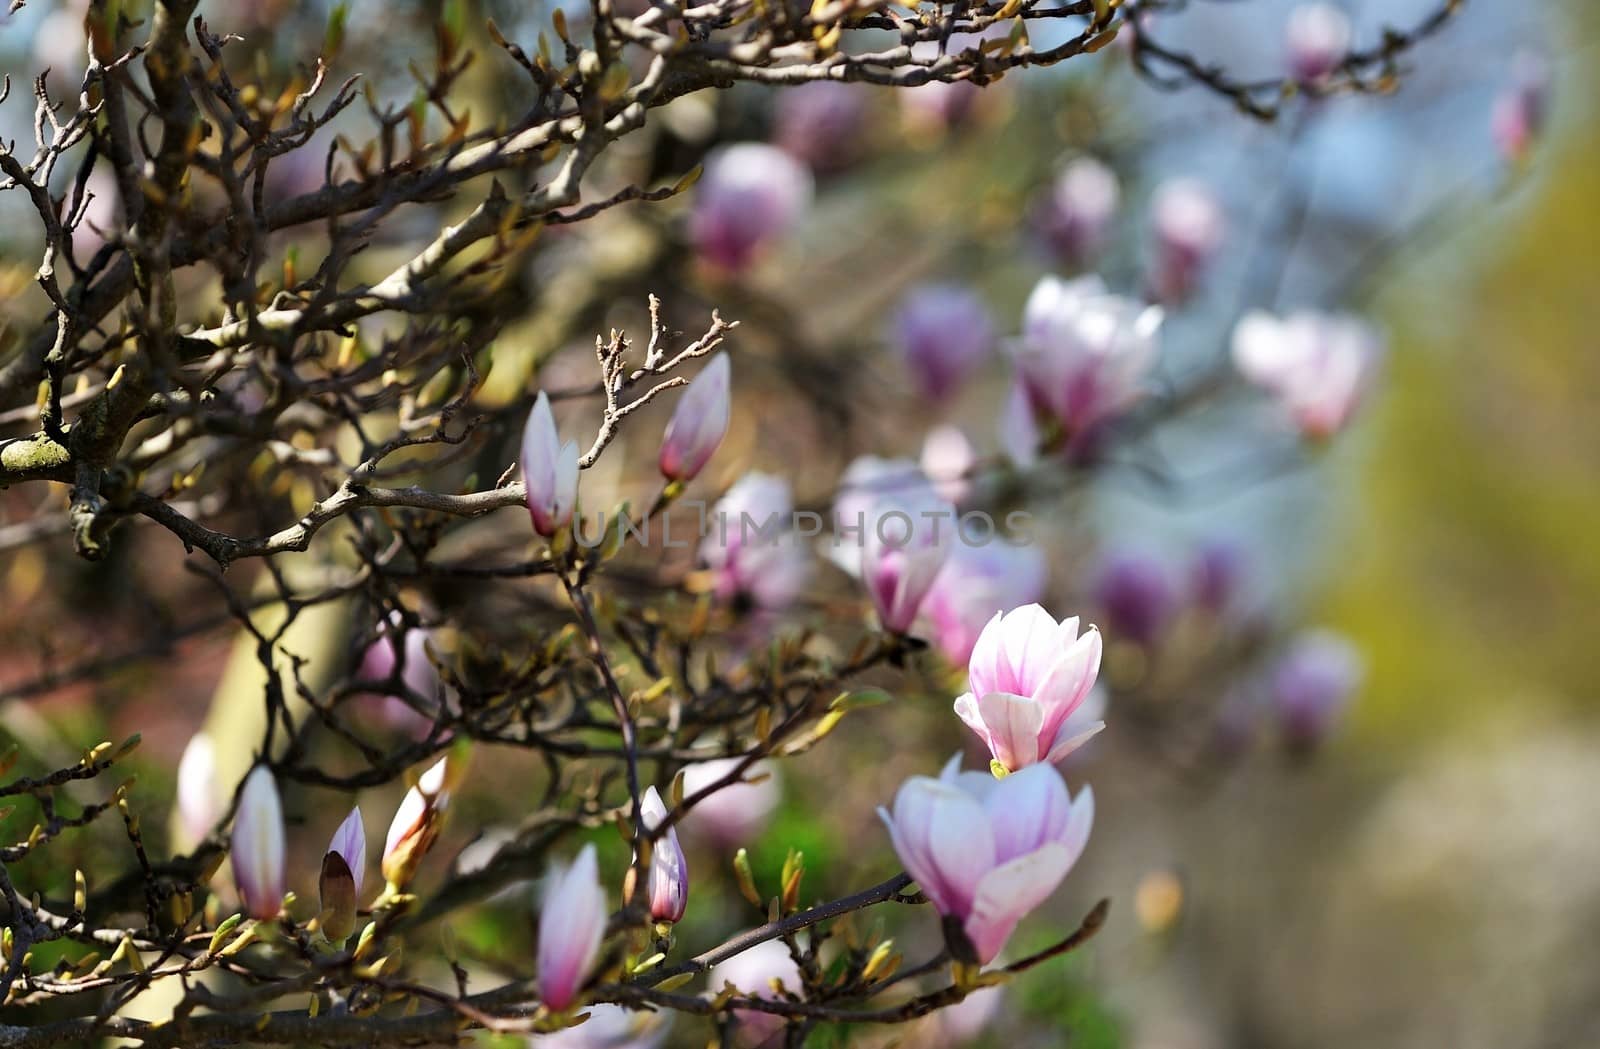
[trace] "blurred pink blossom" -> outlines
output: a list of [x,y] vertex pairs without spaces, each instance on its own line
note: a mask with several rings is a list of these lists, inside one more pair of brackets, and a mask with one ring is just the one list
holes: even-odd
[[915,388],[925,397],[942,401],[956,393],[979,365],[989,356],[995,345],[994,324],[985,302],[971,289],[958,284],[940,283],[917,286],[904,297],[891,322],[891,340]]
[[[778,940],[766,940],[716,965],[709,974],[708,984],[713,993],[720,991],[726,984],[731,984],[745,997],[772,999],[777,996],[771,984],[775,980],[790,990],[799,991],[801,984],[800,973],[786,946]],[[735,1039],[743,1049],[757,1049],[777,1040],[778,1034],[784,1026],[784,1018],[777,1015],[747,1009],[733,1011],[738,1023]]]
[[[781,783],[776,765],[760,761],[747,771],[743,780],[721,788],[694,804],[682,821],[685,832],[709,838],[720,847],[731,848],[747,844],[763,831],[781,800]],[[726,758],[693,763],[684,767],[684,794],[687,799],[732,773],[742,759]],[[762,777],[759,782],[748,782],[753,777]]]
[[1322,741],[1343,713],[1364,675],[1363,661],[1354,646],[1347,639],[1328,631],[1311,631],[1296,639],[1274,667],[1269,682],[1270,695],[1285,741],[1295,750],[1311,749]]
[[1375,330],[1358,318],[1303,311],[1282,318],[1254,310],[1239,320],[1232,336],[1232,354],[1235,365],[1246,379],[1273,394],[1298,428],[1310,438],[1327,438],[1344,427],[1370,386],[1383,347]]
[[714,575],[714,595],[721,601],[762,613],[777,613],[789,607],[801,595],[813,569],[811,554],[788,527],[793,507],[788,482],[780,476],[751,471],[734,484],[713,507],[698,555]]
[[1524,52],[1514,61],[1512,83],[1495,99],[1491,113],[1490,129],[1496,146],[1505,159],[1512,162],[1520,162],[1526,158],[1545,126],[1549,107],[1550,76],[1544,60]]
[[974,486],[973,474],[981,461],[977,450],[963,430],[953,425],[941,425],[930,430],[925,437],[920,458],[920,467],[938,494],[950,503],[959,505],[967,500]]
[[997,612],[1038,601],[1043,595],[1048,569],[1046,559],[1038,547],[997,541],[982,545],[957,544],[923,603],[923,612],[931,624],[933,641],[953,664],[966,665],[982,630]]
[[285,894],[285,835],[280,798],[271,769],[264,765],[257,765],[246,778],[240,794],[232,832],[230,849],[235,882],[239,890],[245,912],[250,917],[265,921],[274,918],[281,908]]
[[1156,641],[1178,610],[1179,597],[1166,565],[1154,556],[1141,551],[1124,549],[1109,554],[1098,569],[1093,589],[1096,603],[1106,616],[1105,622],[1114,640],[1127,639],[1147,647]]
[[861,576],[884,629],[901,635],[911,630],[923,601],[956,543],[957,516],[955,508],[929,486],[892,491],[882,495],[867,514],[872,519],[860,538]]
[[836,171],[847,166],[859,155],[866,124],[866,98],[858,85],[835,81],[813,81],[781,92],[776,103],[773,143],[818,172]]
[[665,431],[659,457],[659,470],[669,481],[686,482],[698,475],[723,441],[728,429],[730,410],[730,366],[726,353],[718,353],[701,373],[691,382],[679,401]]
[[541,1001],[552,1011],[564,1011],[576,1003],[583,985],[591,974],[600,950],[608,917],[606,894],[600,883],[595,846],[587,843],[570,866],[554,865],[547,876],[539,920],[536,971]]
[[1303,3],[1292,10],[1286,24],[1285,39],[1288,69],[1292,77],[1303,84],[1317,84],[1334,72],[1345,59],[1352,41],[1352,26],[1348,15],[1338,7],[1326,2]]
[[689,225],[690,236],[702,258],[722,270],[738,273],[751,265],[766,247],[789,231],[809,206],[813,192],[812,175],[785,151],[761,143],[741,143],[719,148],[708,157],[699,185]]
[[1074,267],[1082,265],[1105,241],[1119,204],[1120,190],[1116,174],[1098,159],[1085,156],[1070,161],[1051,184],[1042,200],[1036,205],[1034,220],[1041,235],[1061,262]]
[[189,841],[183,847],[199,843],[208,835],[223,814],[223,804],[217,790],[215,748],[209,736],[202,731],[191,738],[180,758],[176,780],[176,801],[182,828]]
[[607,1003],[599,1003],[585,1007],[589,1018],[581,1024],[548,1034],[532,1036],[528,1042],[530,1049],[657,1049],[665,1040],[670,1024],[670,1014],[665,1010],[643,1011]]
[[1211,189],[1197,179],[1180,177],[1167,180],[1157,187],[1152,202],[1152,216],[1156,245],[1156,257],[1151,280],[1152,291],[1160,301],[1170,304],[1181,303],[1192,295],[1205,270],[1220,248],[1224,237],[1225,223],[1221,204]]

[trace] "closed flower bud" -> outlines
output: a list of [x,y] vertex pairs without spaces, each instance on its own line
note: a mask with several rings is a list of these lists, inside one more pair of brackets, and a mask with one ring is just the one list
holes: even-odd
[[1035,208],[1034,221],[1039,234],[1064,266],[1080,267],[1105,241],[1119,203],[1120,191],[1116,176],[1110,168],[1092,157],[1080,157],[1068,163],[1053,182]]
[[955,959],[970,964],[989,964],[999,953],[1020,921],[1048,898],[1081,856],[1093,825],[1093,794],[1087,787],[1073,800],[1060,774],[1050,765],[1035,765],[998,781],[988,774],[959,772],[959,757],[948,764],[940,778],[912,777],[897,792],[892,813],[879,809],[902,864],[945,921],[946,940]]
[[1319,745],[1335,725],[1349,703],[1364,674],[1362,659],[1356,649],[1343,637],[1327,631],[1315,631],[1304,635],[1295,641],[1274,667],[1269,682],[1270,696],[1286,743],[1292,750],[1309,750]]
[[922,470],[938,494],[950,503],[958,505],[964,503],[972,493],[974,482],[972,475],[980,465],[980,454],[962,429],[952,425],[941,425],[929,431],[924,440],[919,462]]
[[1108,556],[1099,571],[1094,587],[1094,596],[1113,638],[1130,640],[1147,647],[1157,640],[1178,609],[1178,597],[1166,566],[1150,555],[1133,551],[1121,551]]
[[786,152],[775,147],[757,143],[742,143],[717,149],[708,158],[696,189],[696,200],[689,224],[691,237],[701,257],[720,270],[738,272],[748,268],[771,243],[791,230],[808,207],[814,190],[811,174]]
[[366,843],[364,823],[358,806],[354,807],[332,836],[323,859],[319,881],[321,908],[320,922],[324,933],[330,941],[338,942],[348,937],[353,930],[359,898],[363,889],[366,864]]
[[526,489],[526,499],[535,531],[546,538],[552,537],[570,521],[576,504],[579,466],[577,442],[561,443],[547,395],[541,390],[524,429],[521,452],[521,461]]
[[715,452],[727,433],[730,413],[730,367],[726,353],[719,353],[690,384],[679,401],[665,431],[659,457],[659,470],[670,481],[686,482],[698,475]]
[[807,547],[789,526],[794,511],[788,481],[778,476],[752,471],[735,483],[713,507],[698,554],[713,576],[713,593],[721,601],[763,617],[783,611],[799,597],[811,575],[812,559]]
[[848,166],[859,155],[866,114],[866,99],[859,85],[835,81],[814,81],[780,92],[776,106],[773,143],[818,172],[835,171]]
[[1058,622],[1038,604],[1030,604],[1003,614],[996,613],[976,641],[969,664],[969,691],[955,700],[955,713],[984,741],[996,761],[1012,773],[1034,764],[1058,762],[1104,728],[1103,721],[1085,725],[1069,720],[1088,697],[1098,675],[1102,648],[1099,632],[1092,627],[1080,636],[1077,616]]
[[259,919],[272,919],[279,913],[285,894],[285,836],[280,798],[270,768],[259,764],[249,774],[240,793],[231,839],[231,854],[234,876],[247,916]]
[[594,844],[587,844],[570,867],[554,866],[547,877],[539,921],[537,956],[537,979],[541,1001],[551,1011],[559,1013],[574,1005],[598,958],[608,917],[605,893],[598,879],[598,868]]
[[956,284],[929,284],[914,289],[905,296],[890,325],[890,338],[914,387],[922,396],[941,401],[956,393],[979,365],[991,354],[995,345],[994,323],[985,302],[971,289]]
[[[687,863],[674,826],[654,841],[647,883],[648,900],[652,919],[661,922],[674,922],[680,921],[686,908],[689,885]],[[652,831],[667,817],[667,810],[655,786],[650,786],[641,799],[641,810],[645,829]]]
[[1491,132],[1496,146],[1507,161],[1520,162],[1526,158],[1545,126],[1549,104],[1549,74],[1545,63],[1534,55],[1525,53],[1518,56],[1513,65],[1513,81],[1495,100],[1491,114]]
[[956,542],[957,514],[955,508],[933,491],[924,478],[920,486],[884,494],[868,513],[869,521],[861,539],[861,575],[884,629],[896,634],[908,634],[926,597]]
[[1302,4],[1291,11],[1287,24],[1285,37],[1289,72],[1299,83],[1311,85],[1324,80],[1340,66],[1349,50],[1352,37],[1350,18],[1339,8],[1324,2]]
[[1239,320],[1232,337],[1232,357],[1242,377],[1274,395],[1287,417],[1307,438],[1326,439],[1346,426],[1372,383],[1382,351],[1382,341],[1371,327],[1356,317],[1301,311],[1280,319],[1262,311],[1252,311]]
[[187,848],[199,843],[211,831],[222,814],[222,803],[217,794],[215,748],[209,736],[202,732],[192,737],[181,756],[177,772],[176,797],[181,829],[187,840],[179,847]]
[[446,756],[430,767],[406,793],[390,825],[381,862],[381,871],[389,886],[397,890],[408,883],[438,834],[453,790],[461,774],[459,763]]
[[1220,248],[1224,234],[1224,220],[1221,206],[1213,192],[1200,181],[1189,178],[1172,178],[1157,188],[1152,204],[1152,213],[1156,243],[1156,259],[1151,281],[1156,299],[1171,304],[1180,303],[1191,296],[1207,267]]

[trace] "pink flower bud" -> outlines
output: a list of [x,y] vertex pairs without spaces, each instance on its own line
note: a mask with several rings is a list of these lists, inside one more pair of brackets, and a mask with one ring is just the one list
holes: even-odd
[[1003,614],[997,612],[979,636],[969,662],[969,690],[955,701],[955,712],[987,745],[996,761],[1012,772],[1037,763],[1056,763],[1105,727],[1102,721],[1086,726],[1068,726],[1068,720],[1089,695],[1098,674],[1102,649],[1100,633],[1093,627],[1080,636],[1077,616],[1058,622],[1040,606],[1032,603]]
[[983,300],[967,287],[949,284],[930,284],[909,291],[892,320],[890,339],[916,388],[925,397],[941,401],[953,395],[992,351],[995,344],[994,324]]
[[[399,614],[395,612],[377,638],[363,652],[357,675],[362,681],[376,683],[390,680],[404,657],[399,680],[415,698],[435,708],[443,705],[445,686],[428,652],[428,632],[420,628],[407,628]],[[434,726],[434,719],[413,707],[403,696],[395,694],[369,696],[375,718],[386,727],[404,732],[418,739],[425,738]]]
[[704,370],[691,382],[678,403],[665,431],[659,457],[659,470],[670,481],[687,482],[697,476],[715,452],[727,433],[730,413],[730,367],[726,353],[718,353]]
[[902,785],[895,798],[893,815],[879,809],[902,864],[945,920],[946,938],[956,959],[985,965],[997,956],[1021,919],[1048,898],[1082,855],[1093,823],[1093,794],[1087,787],[1073,800],[1059,773],[1050,765],[1035,765],[997,781],[987,774],[959,772],[959,758],[949,763],[940,778],[912,777]]
[[1513,66],[1513,81],[1495,100],[1491,113],[1491,131],[1495,144],[1504,158],[1512,163],[1524,161],[1545,126],[1549,104],[1549,73],[1544,63],[1533,55],[1524,53],[1518,56]]
[[966,665],[983,628],[998,611],[1034,602],[1043,596],[1048,569],[1044,554],[1035,546],[1020,546],[998,540],[984,545],[957,544],[923,603],[923,612],[932,627],[933,639],[948,660],[955,665]]
[[597,960],[607,924],[608,914],[605,892],[599,882],[595,848],[592,843],[584,846],[570,868],[555,864],[547,875],[539,921],[536,972],[541,1001],[550,1011],[561,1012],[574,1005]]
[[724,271],[739,272],[749,267],[766,247],[793,228],[809,205],[814,191],[811,174],[788,154],[775,147],[757,143],[742,143],[717,149],[707,159],[689,223],[690,236],[702,258]]
[[[658,922],[677,922],[682,918],[686,908],[689,885],[687,862],[674,826],[653,843],[648,881],[648,893],[651,917]],[[641,811],[645,828],[652,831],[669,815],[655,787],[650,786],[641,799]]]
[[836,171],[849,166],[859,154],[866,116],[866,99],[858,85],[835,81],[813,81],[781,92],[777,99],[773,140],[775,144],[817,172]]
[[[782,798],[781,782],[776,766],[758,762],[746,774],[744,779],[719,789],[697,802],[682,821],[686,832],[710,839],[721,847],[729,849],[747,844],[762,833]],[[726,757],[684,766],[684,797],[692,797],[728,776],[743,759]]]
[[177,771],[176,800],[183,833],[188,839],[183,847],[189,847],[202,841],[212,830],[223,813],[222,799],[218,796],[216,778],[215,748],[209,736],[202,732],[192,737],[181,756]]
[[367,847],[364,823],[359,806],[355,806],[334,833],[326,851],[339,853],[351,871],[356,893],[360,894],[363,888],[367,857]]
[[1236,325],[1231,342],[1234,364],[1246,379],[1273,394],[1294,424],[1309,438],[1324,439],[1344,428],[1371,384],[1381,352],[1381,341],[1373,329],[1357,318],[1304,311],[1280,319],[1259,310],[1245,315]]
[[1109,555],[1100,568],[1094,586],[1095,599],[1114,638],[1125,638],[1147,647],[1157,640],[1178,609],[1178,596],[1166,566],[1155,558],[1141,552],[1125,550]]
[[1270,694],[1286,743],[1294,750],[1312,749],[1325,738],[1349,703],[1364,674],[1362,660],[1354,646],[1341,636],[1325,631],[1314,631],[1301,636],[1279,660],[1270,677]]
[[1331,75],[1344,60],[1350,48],[1352,37],[1351,21],[1346,13],[1328,2],[1303,3],[1290,13],[1285,35],[1288,66],[1291,75],[1302,84],[1316,84]]
[[884,629],[903,635],[910,630],[927,595],[956,542],[957,512],[952,505],[938,496],[923,480],[921,488],[884,494],[869,512],[870,521],[861,538],[860,572]]
[[407,791],[396,811],[388,831],[381,861],[381,870],[388,884],[398,890],[409,882],[439,833],[453,790],[463,772],[449,755],[439,760],[418,778],[417,783]]
[[951,425],[941,425],[929,431],[924,440],[920,461],[920,467],[938,494],[950,503],[958,505],[966,501],[972,491],[974,483],[972,475],[981,463],[977,450],[964,432],[958,427]]
[[1224,234],[1224,219],[1221,206],[1213,192],[1197,179],[1175,178],[1162,183],[1157,189],[1151,205],[1156,243],[1156,259],[1151,281],[1154,294],[1160,301],[1171,304],[1181,303],[1192,294],[1204,271],[1220,248]]
[[713,591],[718,600],[759,613],[780,613],[800,596],[812,572],[812,557],[803,542],[788,526],[792,518],[792,502],[788,482],[781,477],[752,471],[735,483],[713,507],[698,555],[714,575]]
[[1079,437],[1119,413],[1140,396],[1142,380],[1154,362],[1163,310],[1108,293],[1096,276],[1068,282],[1047,276],[1033,289],[1025,308],[1023,336],[1015,352],[1019,375],[1035,413],[1054,419],[1069,437]]
[[1246,555],[1238,544],[1227,541],[1212,541],[1201,548],[1191,562],[1189,576],[1190,593],[1196,605],[1215,615],[1229,611],[1239,595],[1246,572]]
[[343,942],[354,930],[366,863],[366,844],[364,827],[359,807],[354,807],[335,832],[324,855],[319,876],[320,926],[325,936],[333,943]]
[[1120,193],[1116,176],[1110,168],[1092,157],[1078,157],[1065,166],[1035,210],[1035,222],[1040,234],[1061,262],[1074,267],[1082,265],[1105,241],[1119,203]]
[[273,775],[266,765],[257,765],[247,777],[240,793],[231,839],[231,856],[235,881],[240,893],[245,912],[249,917],[266,920],[274,918],[280,910],[285,894],[285,837],[281,804]]
[[547,395],[541,389],[525,427],[522,443],[521,458],[526,488],[526,500],[536,533],[547,538],[552,537],[570,521],[576,503],[578,479],[578,447],[574,440],[561,444]]
[[[775,999],[779,993],[773,987],[774,981],[792,992],[801,990],[801,974],[787,947],[778,940],[766,940],[716,965],[709,974],[708,986],[715,994],[730,984],[745,998]],[[785,1026],[784,1017],[749,1009],[732,1011],[737,1023],[736,1039],[739,1046],[749,1049],[767,1046]]]

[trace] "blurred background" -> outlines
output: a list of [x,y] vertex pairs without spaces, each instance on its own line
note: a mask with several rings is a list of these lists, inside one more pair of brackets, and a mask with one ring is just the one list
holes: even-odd
[[[1337,631],[1359,648],[1365,672],[1346,718],[1309,754],[1279,746],[1269,726],[1242,723],[1215,756],[1233,696],[1284,632],[1250,627],[1233,649],[1185,618],[1156,649],[1179,652],[1157,667],[1108,629],[1109,729],[1066,767],[1070,782],[1093,782],[1100,806],[1088,853],[1043,919],[1019,933],[1012,954],[1052,942],[1102,896],[1113,899],[1111,924],[1087,950],[1035,971],[953,1026],[852,1033],[862,1044],[1072,1046],[1202,1049],[1438,1046],[1555,1049],[1600,1044],[1600,725],[1595,718],[1600,626],[1600,126],[1596,4],[1468,0],[1456,24],[1406,57],[1396,93],[1287,105],[1279,121],[1261,125],[1197,88],[1162,93],[1134,75],[1119,48],[986,88],[960,116],[867,90],[843,147],[826,154],[809,219],[754,269],[735,278],[708,272],[684,235],[688,201],[623,209],[592,225],[552,232],[529,257],[480,402],[507,411],[533,386],[576,386],[589,373],[593,332],[640,323],[646,290],[663,295],[676,327],[694,331],[711,305],[745,323],[735,345],[736,430],[708,481],[714,490],[750,468],[786,473],[801,505],[825,504],[845,464],[860,454],[916,456],[925,430],[954,420],[985,454],[998,454],[1007,383],[996,361],[954,402],[936,408],[909,386],[888,323],[909,289],[931,280],[969,284],[1009,337],[1039,276],[1082,267],[1135,294],[1151,262],[1150,198],[1172,176],[1199,178],[1222,204],[1228,234],[1201,292],[1168,316],[1161,374],[1171,381],[1222,356],[1242,309],[1314,306],[1360,311],[1387,335],[1381,380],[1352,427],[1325,447],[1290,452],[1241,390],[1161,424],[1139,455],[1030,503],[1047,523],[1048,607],[1104,621],[1099,581],[1116,556],[1143,557],[1174,574],[1211,543],[1236,551],[1242,615]],[[0,580],[10,627],[0,639],[0,730],[42,763],[102,738],[143,732],[145,769],[133,794],[154,815],[170,803],[177,757],[239,670],[236,631],[171,537],[143,527],[101,565],[77,562],[62,534],[35,534],[62,497],[34,490],[0,493]],[[883,683],[900,698],[785,768],[774,814],[750,830],[758,872],[770,880],[790,846],[806,850],[809,888],[840,893],[884,878],[894,861],[874,812],[906,774],[931,772],[965,739],[947,709],[961,675],[934,663]],[[617,163],[664,176],[685,171],[718,142],[779,137],[784,117],[770,92],[745,89],[673,103]],[[1036,203],[1066,162],[1090,154],[1117,171],[1121,200],[1106,247],[1084,266],[1068,265],[1039,238]],[[1149,30],[1248,75],[1276,75],[1288,4],[1195,2]],[[411,92],[393,50],[427,37],[438,8],[360,1],[350,6],[343,56],[398,98]],[[441,658],[480,630],[512,647],[550,614],[534,597],[457,587],[415,596],[438,613]],[[317,5],[248,3],[210,12],[213,28],[242,32],[266,77],[319,46],[329,14]],[[697,893],[679,940],[695,951],[756,920],[733,891],[727,849],[709,832],[692,847]],[[73,62],[72,13],[31,3],[0,28],[0,63],[10,72]],[[507,823],[499,785],[533,769],[523,756],[478,760],[440,855],[449,856]],[[1524,158],[1497,148],[1492,113],[1529,56],[1548,72],[1549,117]],[[26,229],[9,221],[0,235],[0,318],[9,331],[42,315]],[[484,956],[512,957],[528,932],[523,898],[478,907],[454,931]],[[1359,41],[1431,9],[1426,0],[1346,5]],[[524,41],[550,18],[544,4],[469,6]],[[487,111],[515,112],[516,88],[484,62],[467,88]],[[504,515],[458,539],[476,557],[527,544]],[[793,618],[823,620],[854,592],[848,579],[819,567],[818,596]],[[324,637],[333,676],[356,664],[371,633],[346,624]],[[419,210],[374,245],[375,271],[439,216]],[[651,462],[659,421],[650,415],[614,458]],[[316,842],[330,818],[307,793],[290,808]],[[28,136],[29,111],[15,99],[0,109],[5,136]],[[933,949],[935,928],[891,916],[904,943]],[[1186,702],[1216,715],[1176,733],[1164,729]],[[277,494],[291,507],[313,496],[288,479]],[[671,1044],[702,1045],[705,1032],[683,1029]],[[24,837],[30,815],[0,825]],[[1215,648],[1233,662],[1202,671]]]

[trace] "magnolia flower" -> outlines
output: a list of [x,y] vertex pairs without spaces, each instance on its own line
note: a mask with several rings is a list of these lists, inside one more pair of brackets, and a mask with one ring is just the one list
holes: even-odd
[[909,291],[891,320],[890,339],[918,393],[930,399],[943,400],[955,393],[995,347],[994,323],[984,301],[972,289],[956,284],[927,284]]
[[1512,83],[1495,99],[1491,113],[1490,131],[1497,147],[1505,160],[1519,162],[1526,158],[1545,125],[1549,106],[1549,72],[1544,62],[1531,54],[1523,53],[1514,62]]
[[879,808],[898,855],[908,872],[945,920],[946,937],[955,958],[984,965],[994,960],[1021,919],[1047,899],[1077,861],[1086,845],[1093,821],[1093,794],[1087,787],[1073,800],[1059,773],[1049,765],[1032,766],[998,781],[986,774],[959,772],[959,757],[948,763],[939,779],[918,776],[908,779],[897,792],[892,815]]
[[585,1007],[589,1017],[583,1023],[548,1034],[532,1036],[529,1043],[532,1049],[658,1049],[665,1039],[670,1023],[669,1014],[664,1010],[651,1011],[633,1010],[615,1004],[601,1003]]
[[1154,195],[1152,207],[1157,253],[1152,282],[1154,293],[1163,302],[1176,303],[1188,298],[1198,283],[1203,270],[1219,249],[1224,235],[1224,220],[1221,206],[1213,192],[1200,181],[1189,178],[1172,178],[1161,184]]
[[1232,606],[1240,590],[1246,567],[1244,551],[1234,542],[1217,540],[1207,543],[1195,555],[1190,565],[1189,576],[1190,595],[1197,606],[1213,614],[1221,614]]
[[966,665],[981,631],[997,611],[1035,602],[1042,597],[1048,572],[1047,560],[1037,546],[995,542],[983,545],[957,544],[922,604],[922,610],[931,627],[932,640],[953,664]]
[[[842,473],[833,503],[835,529],[841,539],[847,535],[864,536],[875,524],[874,508],[885,496],[903,496],[914,498],[931,493],[936,494],[918,463],[904,458],[890,459],[866,454],[853,460]],[[848,571],[855,571],[859,559],[850,559],[851,563],[840,564]]]
[[388,831],[380,869],[390,887],[397,889],[409,882],[416,869],[438,835],[452,793],[462,771],[449,754],[429,768],[406,793],[394,816]]
[[1038,604],[1030,604],[1004,614],[996,613],[976,641],[969,664],[969,690],[954,702],[955,713],[983,740],[1000,766],[1012,772],[1040,762],[1054,764],[1105,727],[1102,721],[1086,727],[1068,726],[1068,719],[1090,693],[1098,673],[1102,648],[1099,631],[1092,627],[1080,637],[1077,616],[1058,622]]
[[358,902],[363,887],[366,862],[366,844],[364,823],[357,805],[336,830],[323,857],[319,879],[320,922],[323,933],[331,942],[341,942],[353,932]]
[[1248,380],[1274,394],[1291,419],[1309,438],[1327,438],[1344,427],[1369,387],[1382,349],[1380,340],[1373,328],[1353,317],[1302,311],[1280,319],[1261,311],[1252,311],[1239,320],[1232,337],[1232,357],[1239,372]]
[[726,353],[718,353],[709,364],[691,383],[679,401],[665,431],[659,457],[659,469],[668,480],[685,483],[698,475],[715,452],[727,433],[730,411],[730,367]]
[[960,504],[968,498],[973,486],[971,475],[980,462],[978,452],[963,430],[953,425],[941,425],[929,431],[924,440],[920,460],[920,467],[939,495],[953,504]]
[[536,533],[547,538],[552,537],[570,521],[576,504],[578,477],[578,447],[575,441],[561,443],[547,394],[541,389],[526,424],[522,442],[521,459],[526,489],[526,500]]
[[1019,375],[1034,411],[1056,420],[1068,435],[1079,435],[1127,407],[1140,394],[1140,385],[1157,353],[1156,337],[1164,315],[1162,309],[1108,293],[1097,277],[1088,277],[1069,282],[1047,276],[1037,284],[1025,305],[1023,334],[1016,351]]
[[[400,681],[415,696],[438,705],[443,701],[444,685],[428,653],[428,632],[420,628],[407,628],[399,614],[390,616],[389,624],[363,652],[357,676],[365,682],[383,682],[391,679],[402,660]],[[375,715],[389,727],[404,731],[418,738],[425,737],[434,725],[433,719],[417,710],[403,696],[390,694],[377,697]]]
[[270,768],[258,764],[245,779],[235,815],[230,847],[234,876],[247,916],[259,919],[272,919],[279,913],[285,894],[285,836],[280,798]]
[[537,978],[541,1001],[551,1011],[562,1012],[574,1004],[598,957],[608,917],[605,892],[599,882],[595,848],[592,843],[584,846],[571,867],[553,866],[547,877],[540,914],[537,953]]
[[1108,556],[1100,567],[1094,586],[1095,601],[1105,615],[1106,622],[1114,637],[1125,637],[1143,646],[1149,646],[1157,639],[1178,609],[1178,597],[1166,566],[1154,558],[1141,552],[1123,550]]
[[[787,947],[777,940],[768,940],[757,944],[716,965],[709,974],[709,987],[715,994],[730,984],[744,997],[770,999],[777,997],[773,981],[798,991],[801,981],[801,974]],[[785,1022],[783,1016],[746,1009],[732,1011],[738,1022],[736,1038],[745,1049],[755,1049],[773,1041]]]
[[1352,41],[1352,26],[1347,14],[1329,2],[1302,3],[1289,14],[1285,36],[1288,64],[1291,75],[1302,84],[1314,84],[1323,80],[1336,70],[1344,60]]
[[[689,885],[687,863],[674,826],[654,841],[648,878],[648,899],[652,918],[659,922],[678,922],[685,912]],[[655,786],[650,786],[641,799],[641,812],[645,828],[653,832],[669,814]]]
[[738,606],[746,605],[758,613],[778,613],[792,604],[803,591],[811,572],[811,555],[789,528],[793,503],[787,480],[777,476],[752,471],[736,482],[713,508],[698,555],[714,575],[713,591],[719,600]]
[[811,81],[780,93],[776,105],[773,139],[775,144],[816,171],[836,171],[849,165],[858,154],[866,117],[866,100],[858,85],[835,81]]
[[1016,467],[1023,468],[1033,465],[1038,459],[1042,443],[1042,435],[1026,383],[1019,378],[1010,386],[1005,404],[996,423],[996,432],[1000,445],[1008,460]]
[[747,268],[770,243],[790,230],[809,206],[814,189],[811,174],[787,153],[775,147],[757,143],[741,143],[717,149],[707,158],[689,224],[690,236],[701,256],[719,269],[736,272]]
[[[763,762],[752,766],[744,779],[719,789],[695,803],[683,819],[685,831],[709,837],[721,847],[730,848],[744,844],[761,833],[781,800],[781,784],[776,766]],[[693,763],[683,769],[685,798],[693,797],[730,774],[743,760],[737,757]]]
[[215,747],[208,735],[201,731],[191,738],[180,759],[177,771],[176,798],[182,831],[190,844],[198,843],[208,835],[222,814],[222,805],[217,793]]
[[1110,168],[1092,157],[1079,157],[1068,163],[1056,178],[1035,210],[1035,221],[1042,237],[1062,262],[1071,265],[1079,264],[1103,244],[1118,207],[1120,192],[1116,176]]
[[957,517],[955,508],[927,487],[882,495],[869,512],[872,522],[862,535],[860,575],[885,630],[902,635],[910,629],[924,600],[955,544]]
[[1357,650],[1343,637],[1327,631],[1312,631],[1298,638],[1276,664],[1270,678],[1270,696],[1286,742],[1294,749],[1310,749],[1322,741],[1347,706],[1364,674],[1363,662]]

